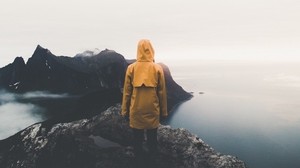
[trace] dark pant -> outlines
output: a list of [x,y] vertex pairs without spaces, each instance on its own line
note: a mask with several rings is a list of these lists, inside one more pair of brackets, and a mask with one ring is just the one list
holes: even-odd
[[[134,139],[133,145],[135,150],[136,154],[141,154],[143,151],[144,132],[144,129],[133,129]],[[155,153],[157,150],[157,128],[153,129],[148,129],[146,130],[147,138],[147,144],[149,151],[149,153]]]

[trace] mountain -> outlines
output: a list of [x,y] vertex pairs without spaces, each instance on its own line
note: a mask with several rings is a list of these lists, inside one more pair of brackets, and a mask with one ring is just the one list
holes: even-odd
[[[51,53],[49,50],[38,45],[35,50],[31,58],[29,58],[26,65],[21,57],[16,58],[14,62],[0,69],[0,88],[5,89],[11,92],[21,93],[31,91],[47,91],[55,93],[66,93],[83,95],[107,89],[121,89],[123,86],[125,73],[128,65],[135,61],[133,60],[127,60],[120,54],[112,50],[106,49],[95,55],[85,56],[79,54],[74,57],[61,56],[57,56]],[[168,94],[169,106],[170,110],[176,104],[184,100],[191,98],[191,94],[188,93],[173,80],[167,66],[162,64],[164,69]]]
[[26,70],[26,66],[24,61],[22,57],[16,57],[14,61],[10,64],[0,69],[0,88],[2,88],[18,90],[19,88],[20,81],[24,81],[25,75],[24,77],[24,73]]
[[[65,123],[59,123],[54,125],[50,128],[46,128],[44,123],[37,123],[25,129],[14,136],[0,142],[0,167],[6,168],[10,167],[35,168],[58,168],[62,167],[67,168],[100,168],[104,167],[115,168],[131,168],[136,167],[136,163],[132,147],[132,131],[129,127],[129,122],[120,116],[120,112],[121,108],[120,104],[116,104],[103,112],[91,118]],[[200,167],[207,168],[246,168],[245,163],[237,158],[229,155],[224,155],[217,152],[198,137],[183,129],[173,129],[168,126],[160,126],[158,129],[158,141],[159,151],[154,158],[145,158],[142,167],[149,168],[196,168]]]
[[[56,56],[46,49],[38,45],[33,54],[26,64],[21,64],[22,57],[17,59],[21,61],[16,61],[10,65],[0,69],[0,86],[3,88],[13,92],[23,92],[40,90],[53,92],[56,93],[65,93],[80,94],[89,92],[104,88],[121,88],[124,74],[127,66],[127,63],[123,56],[113,51],[105,50],[94,56],[88,57],[76,57]],[[18,73],[23,78],[16,78],[12,75]],[[19,87],[16,87],[16,82]]]
[[[128,65],[136,61],[134,60],[127,60],[120,54],[112,50],[106,49],[100,52],[85,52],[82,54],[78,54],[74,57],[60,56],[53,55],[49,50],[38,45],[35,50],[31,58],[29,58],[26,65],[22,57],[17,57],[14,62],[0,69],[0,90],[3,89],[16,93],[23,93],[33,91],[45,91],[54,93],[71,95],[64,98],[49,99],[45,98],[41,99],[19,100],[25,103],[32,103],[47,109],[46,113],[48,120],[44,123],[49,127],[57,123],[68,122],[80,119],[89,118],[95,115],[116,103],[120,103],[122,98],[121,90],[123,86],[125,73]],[[191,94],[188,93],[174,81],[167,66],[161,63],[164,70],[168,95],[168,111],[171,112],[173,107],[177,104],[191,98]]]

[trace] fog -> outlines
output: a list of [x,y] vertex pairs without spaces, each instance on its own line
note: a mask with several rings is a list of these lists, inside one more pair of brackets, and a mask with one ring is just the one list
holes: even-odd
[[141,0],[122,1],[114,0],[87,0],[83,1],[55,0],[50,1],[30,0],[23,1],[13,0],[1,1],[0,8],[0,19],[1,23],[0,32],[1,59],[0,68],[12,62],[16,56],[23,56],[25,60],[31,56],[37,43],[49,49],[53,54],[60,55],[73,56],[88,49],[95,48],[102,50],[106,48],[115,50],[128,58],[134,58],[136,54],[136,46],[139,39],[148,38],[152,41],[158,58],[162,57],[182,59],[192,58],[211,59],[238,59],[299,60],[300,32],[300,24],[299,20],[300,12],[300,1],[294,0],[266,0],[262,1],[254,0],[232,0],[228,1],[222,0],[207,1],[203,0],[191,0],[187,1],[177,0]]
[[30,99],[55,98],[63,98],[69,96],[66,94],[53,94],[48,92],[38,91],[34,92],[30,92],[23,94],[15,94],[7,92],[3,90],[0,90],[0,139],[4,139],[33,124],[42,121],[46,119],[45,115],[46,109],[42,107],[32,103],[30,103]]
[[8,137],[19,131],[32,124],[43,120],[43,118],[41,114],[44,110],[44,109],[35,105],[29,103],[29,104],[20,103],[16,102],[12,102],[8,103],[5,103],[0,105],[0,139],[3,139]]
[[33,92],[29,92],[22,95],[17,95],[21,98],[29,99],[32,98],[63,98],[68,96],[68,94],[54,94],[49,92],[41,91],[35,91]]

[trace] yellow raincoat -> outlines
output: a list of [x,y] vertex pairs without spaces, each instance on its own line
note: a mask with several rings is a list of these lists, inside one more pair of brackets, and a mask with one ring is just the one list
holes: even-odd
[[151,129],[159,127],[159,120],[160,116],[167,116],[167,98],[164,75],[162,67],[159,65],[154,63],[154,51],[151,44],[149,40],[141,40],[138,45],[137,56],[137,61],[129,66],[128,67],[125,77],[122,106],[122,116],[129,116],[130,120],[130,127],[138,129]]

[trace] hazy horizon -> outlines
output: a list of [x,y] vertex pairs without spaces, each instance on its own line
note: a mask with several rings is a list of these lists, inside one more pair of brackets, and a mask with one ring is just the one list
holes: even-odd
[[228,1],[218,0],[209,1],[199,0],[191,0],[187,1],[177,0],[153,1],[145,0],[140,1],[134,0],[128,1],[106,0],[99,1],[95,0],[80,1],[76,0],[71,2],[66,0],[41,1],[35,0],[20,1],[14,0],[0,2],[0,23],[4,26],[0,26],[0,68],[13,61],[15,57],[22,56],[26,61],[32,54],[38,44],[50,50],[56,55],[74,56],[79,53],[96,48],[102,50],[106,48],[114,50],[129,58],[134,58],[136,54],[136,45],[139,39],[146,38],[151,40],[155,48],[157,60],[162,59],[179,59],[248,60],[286,60],[291,61],[300,60],[300,1],[292,0],[247,0],[243,1],[235,0]]
[[192,64],[181,64],[171,67],[174,80],[187,91],[193,92],[194,97],[178,106],[174,112],[169,117],[168,123],[174,128],[185,128],[197,135],[219,152],[236,156],[240,159],[246,162],[247,166],[257,168],[281,168],[286,167],[290,168],[299,167],[300,163],[299,159],[300,153],[300,134],[298,133],[300,128],[300,105],[299,101],[300,93],[300,69],[298,63],[273,63],[241,62],[222,61],[218,62],[214,61],[205,61]]

